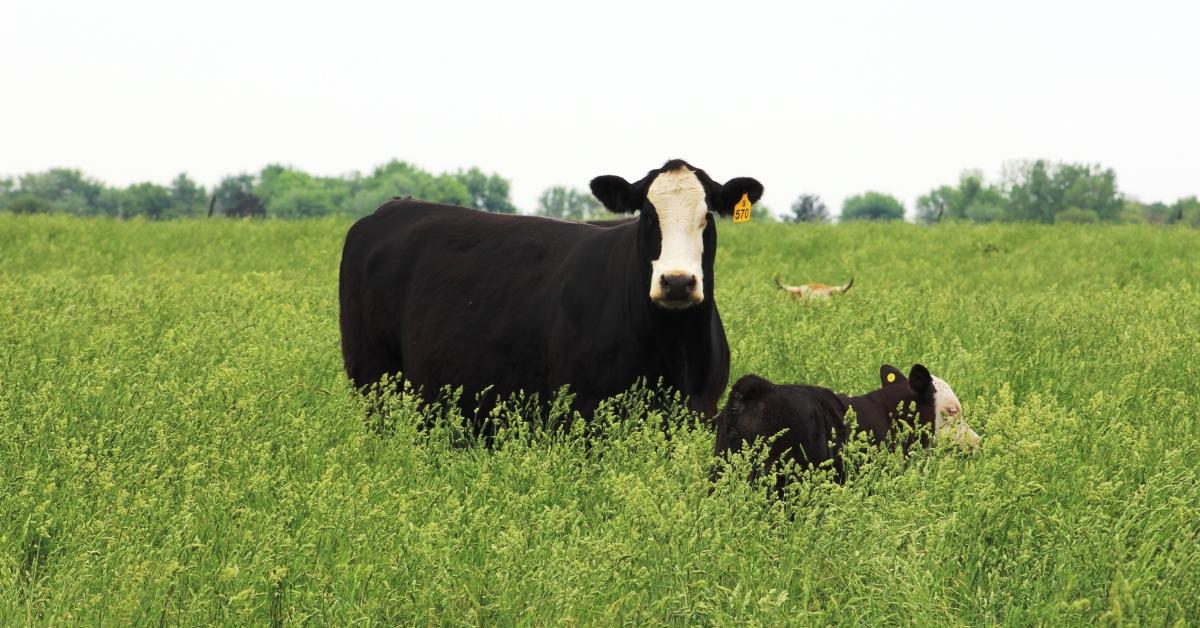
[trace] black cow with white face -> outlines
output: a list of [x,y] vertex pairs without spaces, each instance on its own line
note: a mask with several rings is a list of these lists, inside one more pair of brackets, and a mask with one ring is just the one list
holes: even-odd
[[363,390],[390,374],[401,374],[431,400],[443,386],[463,387],[463,411],[484,417],[497,398],[519,391],[536,394],[544,404],[564,384],[574,393],[574,408],[589,417],[601,400],[625,390],[640,377],[684,393],[690,407],[711,418],[728,379],[729,350],[715,300],[713,278],[717,233],[710,214],[729,215],[743,197],[757,202],[764,188],[752,178],[735,178],[722,184],[682,160],[672,160],[632,184],[619,176],[599,176],[590,183],[594,195],[612,212],[640,215],[632,221],[608,227],[536,217],[486,214],[475,210],[410,200],[392,200],[353,225],[346,238],[340,269],[340,323],[345,369],[355,385]]
[[[913,365],[907,377],[893,366],[884,364],[880,370],[881,388],[861,396],[847,396],[822,387],[794,384],[775,384],[754,374],[744,376],[735,383],[725,407],[717,418],[716,455],[736,452],[755,440],[776,437],[768,449],[764,467],[769,471],[782,460],[791,460],[801,468],[813,467],[832,459],[838,481],[843,478],[839,452],[852,434],[844,419],[849,409],[854,409],[858,431],[866,433],[870,443],[879,446],[903,426],[926,427],[935,438],[949,438],[964,448],[976,449],[981,439],[963,420],[960,402],[951,387],[921,364]],[[776,488],[782,488],[787,479],[779,476]],[[899,443],[906,447],[915,443]]]

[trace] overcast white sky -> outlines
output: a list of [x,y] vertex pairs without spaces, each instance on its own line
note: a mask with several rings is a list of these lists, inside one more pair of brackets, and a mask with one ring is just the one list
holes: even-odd
[[844,196],[871,189],[894,193],[911,209],[917,196],[973,167],[994,178],[1005,161],[1028,158],[1097,162],[1116,169],[1121,189],[1144,200],[1171,200],[1200,190],[1200,1],[1122,2],[723,2],[329,2],[77,2],[6,0],[0,6],[0,175],[70,165],[112,184],[168,180],[184,170],[208,186],[226,175],[280,161],[321,175],[368,169],[395,156],[435,171],[475,165],[511,178],[516,204],[530,209],[543,188],[557,183],[584,187],[592,176],[612,173],[635,179],[670,157],[683,157],[720,180],[753,175],[766,185],[765,202],[779,213],[801,192],[819,193],[836,209]]

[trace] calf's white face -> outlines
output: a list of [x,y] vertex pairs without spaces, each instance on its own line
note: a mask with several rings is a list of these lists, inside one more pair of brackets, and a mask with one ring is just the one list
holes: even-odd
[[972,449],[977,449],[981,441],[981,437],[966,423],[962,416],[961,405],[952,388],[943,380],[935,375],[931,375],[935,391],[934,397],[935,409],[935,435],[940,438],[950,438],[963,448]]
[[649,187],[646,195],[657,214],[662,238],[659,258],[651,261],[650,299],[662,307],[678,309],[701,303],[705,297],[703,290],[704,281],[702,261],[703,249],[703,233],[709,217],[705,189],[697,176],[686,167],[659,173]]

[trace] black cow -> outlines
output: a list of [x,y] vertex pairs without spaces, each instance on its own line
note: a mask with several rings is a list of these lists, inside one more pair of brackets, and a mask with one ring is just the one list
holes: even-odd
[[[903,422],[913,427],[926,426],[933,435],[953,438],[962,446],[977,448],[981,438],[962,420],[960,403],[951,387],[920,364],[913,365],[907,378],[895,367],[884,364],[880,370],[881,388],[861,396],[848,396],[818,386],[775,384],[754,374],[745,375],[735,383],[725,407],[717,418],[715,452],[718,456],[739,451],[750,442],[778,435],[769,446],[764,467],[769,471],[782,460],[792,460],[803,469],[832,460],[837,480],[843,480],[840,452],[851,433],[844,419],[848,409],[854,408],[858,430],[867,433],[869,442],[878,445],[897,432]],[[778,476],[777,488],[782,488],[787,479]]]
[[734,178],[723,185],[681,160],[672,160],[632,184],[617,176],[601,176],[590,182],[593,193],[611,211],[628,214],[641,210],[637,219],[611,228],[538,217],[496,215],[463,208],[408,200],[392,200],[353,225],[346,237],[340,271],[340,322],[345,369],[356,386],[365,390],[387,374],[400,374],[419,388],[426,399],[433,399],[443,386],[462,387],[463,412],[483,418],[498,398],[519,391],[536,395],[544,406],[561,386],[570,386],[576,410],[589,417],[602,400],[627,389],[640,377],[684,393],[690,408],[712,418],[728,379],[729,351],[714,295],[713,266],[718,238],[710,212],[728,216],[743,197],[757,202],[764,188],[753,178]]

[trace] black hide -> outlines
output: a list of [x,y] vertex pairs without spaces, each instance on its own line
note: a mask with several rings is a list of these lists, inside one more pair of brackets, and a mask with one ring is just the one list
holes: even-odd
[[[840,451],[851,434],[845,420],[848,408],[853,408],[857,419],[857,429],[868,434],[869,441],[876,445],[883,444],[904,422],[911,426],[925,426],[932,430],[935,422],[934,385],[927,368],[916,363],[907,378],[895,367],[884,365],[880,369],[881,388],[865,395],[852,397],[822,387],[794,384],[774,384],[756,375],[746,375],[735,383],[725,407],[717,417],[717,430],[714,450],[717,455],[739,451],[753,441],[777,436],[768,449],[765,470],[769,471],[782,460],[792,460],[804,469],[832,460],[838,482],[843,480]],[[781,489],[786,480],[780,476],[777,487]],[[913,443],[899,443],[906,448]]]
[[[614,176],[596,178],[592,187],[611,210],[642,210],[638,218],[608,227],[536,217],[495,215],[468,209],[409,200],[392,200],[351,227],[344,244],[339,287],[342,346],[345,369],[357,388],[366,389],[386,375],[400,373],[432,400],[443,386],[463,387],[463,411],[469,416],[484,417],[497,398],[519,391],[536,394],[544,405],[561,386],[570,386],[575,408],[588,418],[602,399],[626,390],[639,378],[662,383],[686,395],[689,407],[711,418],[728,379],[729,352],[713,289],[713,263],[717,244],[715,221],[710,220],[703,234],[704,301],[687,309],[665,310],[648,298],[651,263],[659,248],[657,218],[644,192],[662,168],[633,184]],[[710,211],[729,212],[724,203],[733,192],[692,168],[707,190]],[[761,196],[761,185],[751,179],[738,179],[737,188]],[[477,407],[476,398],[486,388],[491,390]],[[690,167],[683,162],[668,162],[667,167]]]

